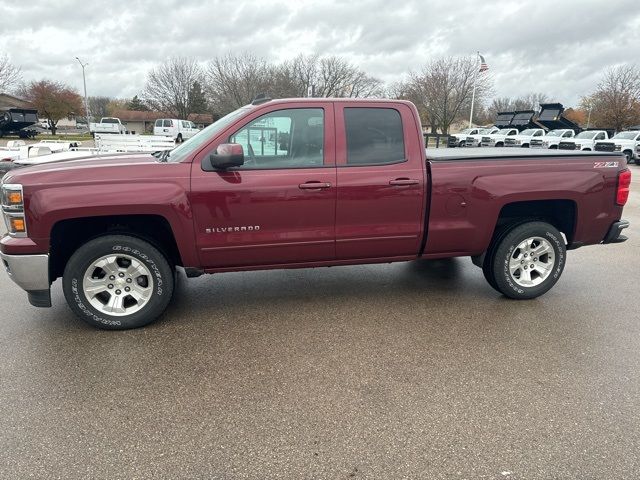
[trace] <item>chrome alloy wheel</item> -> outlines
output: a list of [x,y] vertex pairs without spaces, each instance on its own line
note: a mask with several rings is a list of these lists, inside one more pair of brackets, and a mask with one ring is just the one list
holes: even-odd
[[551,273],[555,265],[555,252],[550,242],[543,238],[539,237],[530,237],[520,243],[513,251],[509,260],[509,272],[512,279],[519,285],[523,287],[534,287],[544,282]]
[[124,254],[110,254],[99,258],[92,263],[86,271],[83,278],[83,291],[87,299],[94,308],[103,313],[114,316],[123,316],[132,314],[140,310],[147,304],[153,293],[153,278],[150,271],[144,264],[134,257]]

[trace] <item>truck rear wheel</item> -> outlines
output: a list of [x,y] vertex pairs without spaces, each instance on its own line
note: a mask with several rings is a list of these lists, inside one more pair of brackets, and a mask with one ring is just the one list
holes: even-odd
[[508,297],[516,299],[530,299],[535,298],[545,293],[554,286],[562,274],[566,259],[566,247],[562,236],[558,230],[548,223],[535,221],[518,225],[511,229],[503,236],[497,240],[488,265],[491,269],[491,275],[495,282],[495,286],[490,282],[496,289]]
[[92,326],[104,329],[127,329],[140,327],[151,323],[165,311],[172,296],[174,285],[174,277],[173,270],[164,255],[150,244],[140,239],[124,235],[108,235],[91,240],[79,248],[71,257],[66,266],[63,277],[63,290],[67,302],[76,315]]

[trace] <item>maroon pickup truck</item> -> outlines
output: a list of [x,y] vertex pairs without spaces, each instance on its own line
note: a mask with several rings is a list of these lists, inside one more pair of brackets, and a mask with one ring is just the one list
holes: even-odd
[[170,152],[127,154],[52,163],[10,171],[2,181],[2,208],[9,232],[0,242],[1,258],[11,278],[26,291],[33,306],[51,306],[50,284],[61,276],[66,300],[74,312],[93,326],[111,329],[137,328],[154,320],[165,310],[173,294],[176,267],[182,267],[188,276],[246,270],[313,267],[470,256],[494,289],[513,299],[531,299],[548,291],[558,280],[564,268],[567,250],[587,245],[625,241],[621,232],[629,223],[620,219],[629,193],[630,173],[619,153],[537,152],[486,148],[425,151],[419,116],[413,104],[402,101],[323,99],[260,100],[227,115]]

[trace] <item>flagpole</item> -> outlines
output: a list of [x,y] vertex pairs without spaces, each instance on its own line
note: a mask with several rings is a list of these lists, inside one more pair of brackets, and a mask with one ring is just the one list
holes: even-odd
[[[476,90],[478,73],[479,71],[479,66],[475,69],[474,82],[472,97],[470,116],[469,123],[469,128],[473,127],[472,126],[472,123],[474,108]],[[480,56],[479,51],[477,52],[478,60],[480,60]]]

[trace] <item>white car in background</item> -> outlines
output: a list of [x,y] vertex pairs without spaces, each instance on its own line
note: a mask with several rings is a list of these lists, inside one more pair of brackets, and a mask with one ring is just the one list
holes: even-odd
[[534,139],[542,139],[545,135],[544,129],[529,128],[531,129],[526,129],[516,135],[506,138],[504,144],[505,147],[529,148],[530,142]]
[[187,120],[173,119],[157,119],[154,125],[153,135],[171,137],[176,143],[180,143],[192,137],[200,131],[193,122]]
[[608,133],[604,130],[587,130],[580,133],[569,139],[564,139],[559,143],[558,148],[565,150],[572,150],[591,151],[595,150],[595,143],[599,141],[609,140]]
[[544,137],[540,138],[532,139],[530,143],[530,148],[557,149],[560,142],[566,139],[574,138],[575,134],[574,130],[568,129],[555,129],[546,133]]
[[468,135],[465,140],[465,147],[480,147],[482,138],[485,135],[489,135],[498,133],[500,129],[496,127],[489,128],[481,128],[477,134]]
[[516,135],[520,132],[515,128],[504,128],[495,133],[482,136],[481,145],[483,147],[503,147],[505,143],[505,139]]

